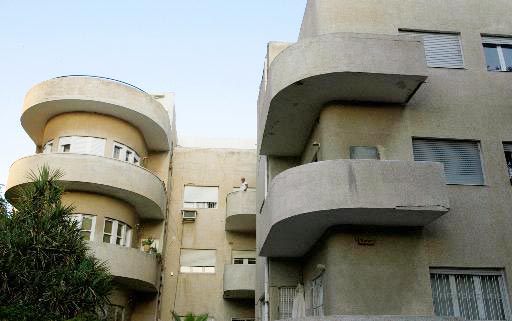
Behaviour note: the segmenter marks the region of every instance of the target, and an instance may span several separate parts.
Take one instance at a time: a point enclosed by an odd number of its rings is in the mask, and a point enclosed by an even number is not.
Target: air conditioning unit
[[[193,222],[196,220],[197,216],[197,211],[195,210],[182,210],[182,218],[184,222]]]

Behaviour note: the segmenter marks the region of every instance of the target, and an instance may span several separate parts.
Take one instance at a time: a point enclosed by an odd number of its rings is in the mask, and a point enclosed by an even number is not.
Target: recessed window
[[[242,251],[234,250],[232,253],[233,260],[233,264],[240,265],[252,265],[256,264],[256,252],[254,251]]]
[[[473,271],[461,270],[446,271],[431,271],[431,283],[434,309],[436,316],[451,316],[460,317],[465,320],[508,320],[508,298],[506,294],[505,284],[502,272],[498,271],[472,270]]]
[[[203,209],[208,209],[217,208],[218,198],[218,187],[196,186],[185,186],[184,191],[184,208]]]
[[[53,144],[53,140],[48,141],[44,146],[43,149],[43,153],[48,154],[46,153],[51,153],[52,151]]]
[[[78,154],[83,154],[100,156],[104,156],[105,150],[106,140],[102,138],[83,136],[65,136],[59,138],[59,152],[66,152]]]
[[[215,273],[216,254],[215,250],[186,249],[185,249],[182,249],[180,259],[180,273]]]
[[[486,61],[488,71],[493,71],[512,72],[512,37],[501,37],[483,36],[482,39]]]
[[[88,241],[92,241],[94,240],[94,236],[96,221],[96,217],[92,215],[80,214],[74,214],[70,217],[78,223],[78,227],[80,228],[80,233],[83,239]]]
[[[296,287],[280,287],[279,290],[279,304],[278,308],[279,312],[279,320],[288,319],[292,317],[293,302],[296,294]]]
[[[126,224],[120,221],[108,218],[109,219],[105,219],[104,229],[103,236],[103,242],[123,246],[130,247],[131,243],[131,228]]]
[[[430,139],[413,139],[413,152],[415,161],[422,161],[439,162],[443,164],[445,177],[447,184],[476,185],[484,185],[484,180],[480,152],[480,148],[479,143],[474,141]]]
[[[433,68],[452,68],[457,69],[464,68],[464,63],[460,38],[460,35],[455,33],[440,33],[422,32],[401,30],[401,34],[419,35],[423,36],[424,47],[427,66]]]
[[[114,142],[113,152],[112,157],[115,159],[122,160],[136,165],[140,165],[140,157],[134,150],[127,146],[123,144],[116,142]]]
[[[380,158],[377,147],[367,146],[351,146],[350,149],[350,158],[353,159],[360,159],[375,160],[379,160]]]

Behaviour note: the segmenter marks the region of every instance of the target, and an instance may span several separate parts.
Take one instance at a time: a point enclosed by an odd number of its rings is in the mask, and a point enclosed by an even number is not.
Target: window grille
[[[423,36],[424,47],[427,66],[434,68],[464,68],[463,54],[460,39],[460,35],[451,33],[430,33],[426,32],[400,31],[404,34],[417,35]]]
[[[293,300],[294,300],[296,289],[295,287],[282,287],[280,288],[279,289],[279,319],[287,319],[292,317]]]
[[[501,272],[480,272],[466,273],[462,270],[460,273],[454,272],[431,273],[431,281],[434,309],[436,316],[453,316],[460,317],[466,320],[507,320],[508,308],[504,282]]]
[[[413,139],[413,151],[415,161],[426,161],[439,162],[443,164],[446,181],[449,184],[478,185],[484,185],[484,180],[480,152],[479,143],[472,141],[446,140],[424,139]]]

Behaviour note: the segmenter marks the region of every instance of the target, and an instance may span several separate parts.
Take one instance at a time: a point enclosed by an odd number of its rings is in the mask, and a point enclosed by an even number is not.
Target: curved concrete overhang
[[[273,257],[301,257],[310,249],[328,228],[338,225],[400,226],[423,227],[449,211],[449,202],[441,163],[405,161],[343,160],[334,160],[303,165],[284,171],[273,179],[258,225],[262,236],[258,244],[260,256]]]
[[[254,299],[255,295],[256,273],[256,265],[251,265],[233,264],[224,266],[224,278],[223,282],[224,290],[224,299]]]
[[[227,195],[226,216],[226,231],[247,232],[252,232],[256,231],[256,190],[248,190],[246,191],[238,191],[232,192]]]
[[[70,112],[87,112],[108,115],[126,121],[139,129],[144,137],[148,150],[161,151],[168,151],[171,147],[172,134],[169,115],[165,108],[150,95],[137,88],[122,82],[97,77],[77,76],[53,78],[36,85],[29,90],[25,98],[21,120],[22,125],[33,141],[40,147],[43,143],[43,134],[47,121],[57,115]]]
[[[137,249],[99,242],[88,242],[89,248],[94,256],[107,264],[115,282],[120,285],[129,289],[142,292],[149,292],[156,293],[158,280],[159,266],[155,255],[145,253]]]
[[[48,154],[38,154],[20,159],[13,163],[10,169],[7,184],[6,197],[15,204],[16,200],[17,189],[26,184],[30,183],[29,174],[32,172],[37,173],[40,168],[46,165],[53,170],[61,170],[64,175],[59,179],[66,191],[78,191],[95,193],[113,197],[124,201],[132,205],[141,219],[151,219],[162,220],[165,216],[167,198],[164,183],[154,174],[145,168],[121,161],[100,156],[64,153],[52,153]]]
[[[327,102],[338,101],[395,104],[406,104],[426,79],[428,75],[421,37],[398,35],[384,35],[344,33],[334,33],[303,39],[283,50],[272,62],[269,67],[265,93],[259,105],[259,117],[258,140],[261,154],[281,156],[295,156],[301,153],[320,111]]]

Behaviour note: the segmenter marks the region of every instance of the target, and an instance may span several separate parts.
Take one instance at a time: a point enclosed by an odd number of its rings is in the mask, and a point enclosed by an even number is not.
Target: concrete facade
[[[503,143],[511,141],[510,73],[487,71],[482,35],[512,36],[512,23],[500,12],[512,8],[512,2],[436,1],[308,0],[298,42],[294,43],[269,42],[258,102],[258,131],[257,240],[259,252],[256,289],[257,319],[278,320],[282,314],[280,290],[304,284],[307,319],[316,319],[313,314],[320,313],[327,319],[358,320],[400,319],[436,319],[431,277],[436,270],[445,273],[499,273],[504,281],[501,289],[506,318],[510,319],[509,297],[512,287],[506,280],[512,267],[512,248],[507,245],[511,230],[512,194]],[[405,164],[414,161],[413,138],[464,140],[478,143],[485,184],[440,184],[440,169],[411,167],[405,171],[384,167],[379,174],[371,168],[365,168],[365,179],[349,169],[344,173],[334,168],[324,171],[318,170],[333,161],[359,164],[395,161]],[[429,68],[424,53],[419,59],[417,46],[401,46],[402,31],[442,32],[459,35],[463,59],[463,68]],[[377,85],[365,87],[384,68],[390,68],[385,74],[409,75],[408,69],[420,65],[425,82],[406,99],[390,102]],[[410,218],[392,214],[386,206],[378,209],[373,205],[380,200],[393,201],[393,192],[413,202],[405,201],[412,208],[416,204],[442,205],[443,209],[431,221],[407,223]],[[350,160],[352,146],[375,147],[379,160]],[[343,206],[344,200],[358,205],[349,220],[333,219]],[[322,311],[314,310],[313,291],[318,278],[322,280]],[[329,78],[348,65],[359,76],[348,79],[341,77]],[[380,46],[381,39],[393,39],[397,47]],[[298,57],[293,70],[284,68],[291,58]],[[391,227],[369,217],[383,219],[388,213]],[[337,46],[338,39],[350,39],[351,46]],[[424,203],[414,195],[437,201]],[[417,188],[407,185],[418,176]],[[407,41],[426,43],[414,36]],[[316,82],[320,76],[333,82]],[[394,178],[399,189],[391,187]],[[356,78],[366,76],[364,84]],[[431,185],[426,178],[437,180]],[[388,79],[388,85],[398,84]]]

